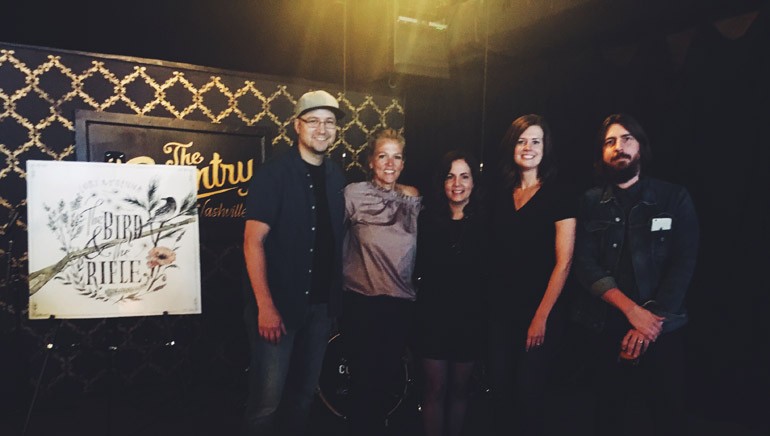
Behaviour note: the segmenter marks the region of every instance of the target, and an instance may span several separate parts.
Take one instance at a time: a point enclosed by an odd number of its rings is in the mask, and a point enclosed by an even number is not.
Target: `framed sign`
[[[29,318],[92,318],[174,314],[201,313],[198,214],[196,203],[196,171],[193,167],[156,165],[121,165],[102,163],[47,161],[27,161],[29,283],[30,291]]]
[[[268,157],[269,130],[264,127],[233,126],[203,122],[89,111],[76,111],[76,158],[81,161],[171,165],[176,166],[195,166],[197,170],[196,179],[203,237],[207,239],[212,236],[219,240],[242,239],[242,219],[245,213],[244,201],[248,191],[248,185],[255,171]]]

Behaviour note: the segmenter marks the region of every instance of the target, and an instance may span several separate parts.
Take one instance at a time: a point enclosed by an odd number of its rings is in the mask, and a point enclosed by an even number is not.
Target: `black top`
[[[416,265],[416,274],[419,278],[418,300],[420,304],[426,304],[445,312],[447,316],[456,316],[462,312],[474,312],[480,309],[477,303],[482,301],[481,291],[484,272],[483,258],[486,242],[481,220],[473,216],[458,220],[453,220],[447,217],[428,212],[419,217],[418,250]]]
[[[335,250],[326,191],[325,172],[325,163],[317,166],[304,162],[312,179],[312,189],[315,197],[316,213],[316,226],[313,256],[313,270],[310,294],[310,303],[323,303],[328,302],[329,292],[331,282],[333,262]]]
[[[481,217],[471,214],[460,220],[453,220],[439,211],[428,209],[420,215],[417,247],[416,274],[419,279],[417,298],[417,354],[431,358],[469,360],[477,357],[485,320],[485,255],[488,244],[484,226],[485,222]]]
[[[521,326],[528,326],[543,296],[556,261],[555,252],[555,222],[576,216],[576,200],[554,184],[546,184],[520,209],[516,210],[514,205],[512,191],[500,192],[493,205],[491,235],[492,248],[491,254],[493,284],[490,293],[492,307],[513,315]]]

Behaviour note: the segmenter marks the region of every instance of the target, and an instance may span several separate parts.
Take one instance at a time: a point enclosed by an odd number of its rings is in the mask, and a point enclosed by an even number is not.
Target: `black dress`
[[[495,400],[493,404],[494,425],[504,434],[536,435],[542,433],[545,418],[545,397],[560,341],[559,335],[564,318],[561,308],[561,295],[548,317],[545,343],[526,352],[526,340],[528,328],[543,297],[556,262],[555,249],[555,222],[575,216],[575,201],[553,185],[545,184],[521,209],[515,210],[511,190],[497,195],[491,221],[491,248],[492,270],[489,294],[490,301],[488,373]]]
[[[513,322],[518,329],[524,329],[524,335],[543,296],[556,262],[555,251],[555,223],[561,220],[575,217],[576,202],[573,196],[565,194],[564,190],[552,184],[544,184],[522,208],[516,211],[511,191],[501,193],[497,196],[492,215],[491,236],[492,245],[491,260],[493,264],[492,285],[490,293],[492,307],[503,314]]]
[[[484,234],[483,221],[478,215],[468,214],[462,220],[454,220],[434,210],[426,210],[419,218],[417,263],[416,268],[418,279],[416,330],[413,352],[421,357],[462,362],[475,361],[480,355],[485,335],[484,258],[487,239]]]

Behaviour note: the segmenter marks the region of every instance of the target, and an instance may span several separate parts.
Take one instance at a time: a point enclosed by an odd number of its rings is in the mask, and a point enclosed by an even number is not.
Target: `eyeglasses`
[[[316,129],[322,125],[325,129],[330,130],[337,128],[336,120],[331,119],[323,120],[316,118],[305,119],[297,117],[299,120],[307,124],[311,128]]]

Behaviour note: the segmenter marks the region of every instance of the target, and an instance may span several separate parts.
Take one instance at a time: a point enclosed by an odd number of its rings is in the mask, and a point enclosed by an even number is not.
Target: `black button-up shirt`
[[[260,221],[271,227],[264,241],[267,280],[274,303],[288,329],[295,327],[302,321],[310,300],[310,293],[312,282],[315,235],[317,223],[317,206],[310,175],[296,147],[268,161],[256,171],[250,183],[246,206],[246,219]],[[341,309],[341,252],[343,233],[344,209],[343,189],[345,184],[344,174],[337,164],[325,158],[326,194],[334,244],[334,250],[330,253],[319,253],[319,255],[333,256],[331,279],[328,302],[330,316],[337,316]],[[247,279],[247,289],[251,290]]]

